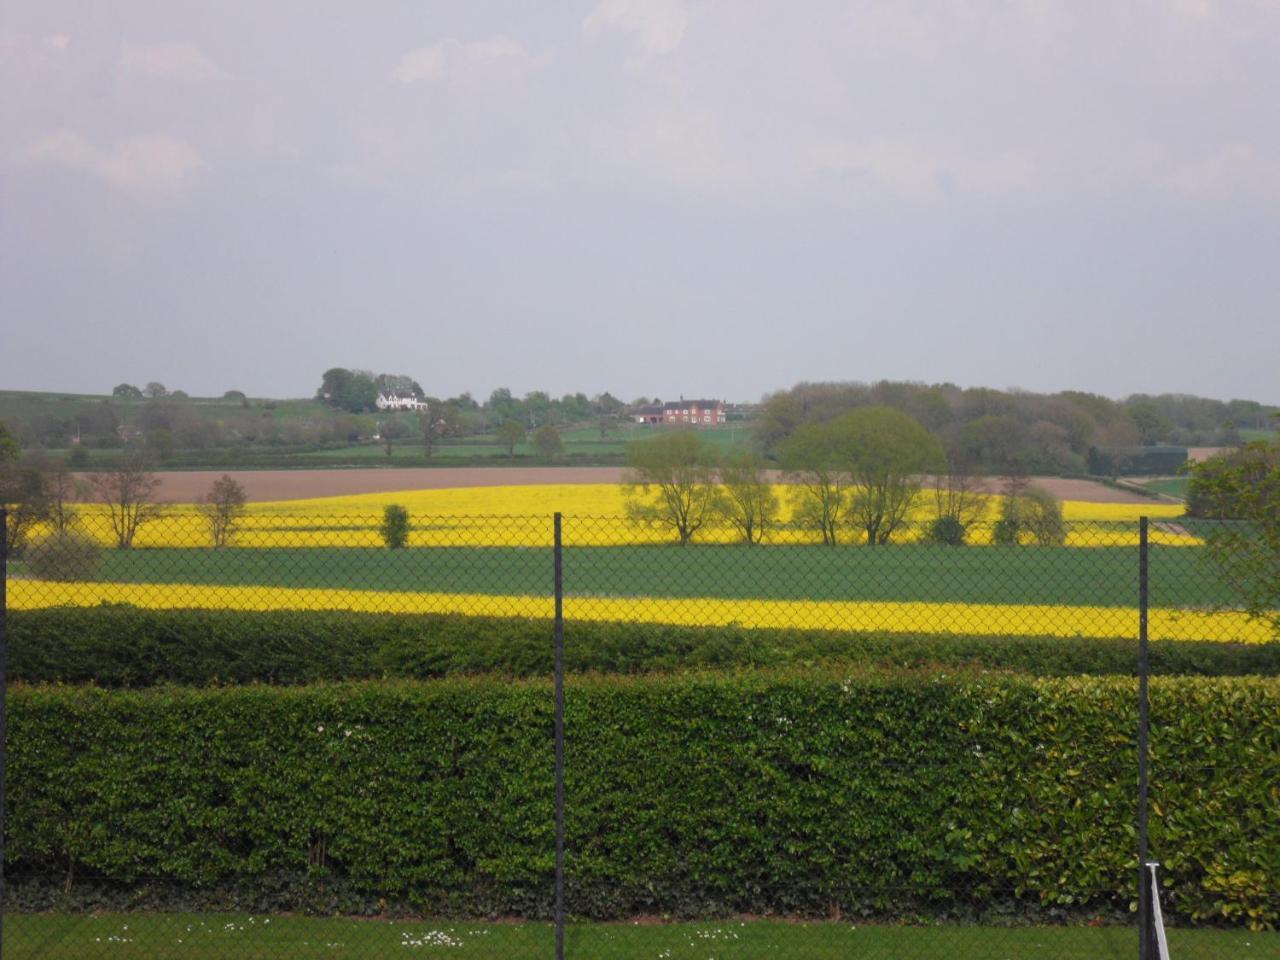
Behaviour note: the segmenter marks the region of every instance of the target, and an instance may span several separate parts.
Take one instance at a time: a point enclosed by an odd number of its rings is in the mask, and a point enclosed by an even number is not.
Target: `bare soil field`
[[[511,485],[621,483],[625,470],[620,467],[567,467],[523,468],[479,467],[472,468],[334,469],[263,471],[230,471],[229,475],[243,485],[251,502],[276,501],[408,490]],[[1087,480],[1043,477],[1032,480],[1062,499],[1104,503],[1147,503],[1148,499]],[[223,471],[183,471],[162,473],[163,482],[158,493],[161,500],[177,503],[193,502],[206,493]]]

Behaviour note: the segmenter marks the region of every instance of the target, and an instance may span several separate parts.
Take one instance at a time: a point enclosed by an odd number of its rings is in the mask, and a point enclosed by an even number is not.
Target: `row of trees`
[[[468,391],[451,398],[429,397],[417,381],[406,375],[376,374],[371,371],[331,368],[323,373],[315,398],[329,406],[352,413],[371,413],[377,411],[376,402],[379,393],[412,397],[437,409],[441,413],[447,409],[461,431],[468,433],[483,433],[507,421],[515,421],[531,430],[541,425],[554,425],[596,420],[603,416],[619,416],[627,405],[607,392],[590,398],[581,392],[554,397],[543,391],[531,391],[518,398],[505,386],[493,390],[487,400],[477,400]]]
[[[0,427],[0,505],[6,510],[6,544],[11,555],[22,556],[37,569],[57,578],[59,572],[82,580],[86,564],[96,564],[98,538],[85,528],[81,505],[91,502],[106,519],[117,549],[131,549],[141,528],[162,515],[162,505],[157,497],[162,479],[151,470],[153,462],[145,450],[131,450],[114,469],[89,474],[82,479],[69,471],[65,463],[35,459],[19,460],[17,443]],[[240,483],[224,474],[197,503],[197,510],[203,518],[213,547],[229,546],[246,507],[246,494]],[[34,532],[43,530],[43,536],[33,540]]]
[[[940,441],[909,415],[887,406],[860,408],[828,421],[802,425],[778,447],[777,459],[791,481],[792,515],[797,525],[818,532],[824,544],[836,545],[855,529],[870,547],[888,544],[921,503],[926,482],[932,477],[934,515],[929,536],[939,543],[963,544],[970,525],[984,515],[990,505],[977,477],[949,458]],[[722,455],[696,432],[663,433],[629,447],[628,514],[632,519],[668,526],[680,544],[687,544],[704,525],[720,521],[735,528],[745,544],[759,543],[777,522],[782,503],[766,472],[767,461],[751,449],[739,448]],[[1017,543],[1027,536],[1042,544],[1062,543],[1066,536],[1060,507],[1052,496],[1013,476],[1007,483],[1001,518],[993,532],[998,543]]]
[[[1132,447],[1160,443],[1238,443],[1240,428],[1266,428],[1276,408],[1246,400],[1221,401],[1181,395],[1136,395],[1121,401],[1073,390],[1048,395],[1025,392],[883,381],[876,383],[803,383],[765,398],[757,425],[757,437],[766,451],[777,455],[784,441],[804,425],[830,421],[853,409],[884,405],[909,415],[942,441],[948,450],[990,473],[1085,473],[1091,449]]]

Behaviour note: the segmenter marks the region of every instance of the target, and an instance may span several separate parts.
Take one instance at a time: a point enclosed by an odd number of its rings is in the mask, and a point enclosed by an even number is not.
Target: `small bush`
[[[1040,487],[1030,486],[1021,495],[1006,497],[1001,504],[1001,519],[997,522],[993,531],[994,543],[1005,545],[1014,545],[1020,542],[1020,536],[1025,532],[1038,544],[1044,546],[1062,546],[1066,540],[1066,527],[1060,501],[1050,492]]]
[[[934,543],[958,546],[964,545],[967,531],[965,524],[955,517],[949,516],[942,516],[934,520],[930,525],[928,532],[928,539]]]
[[[101,547],[92,537],[73,529],[67,529],[61,532],[48,536],[29,547],[23,555],[28,569],[41,579],[59,581],[82,581],[94,579],[101,557]]]
[[[1066,540],[1066,529],[1060,501],[1051,493],[1043,488],[1032,486],[1025,491],[1021,511],[1021,524],[1034,537],[1037,544],[1044,546],[1062,546]]]
[[[1019,524],[1015,518],[1006,516],[997,521],[994,525],[992,535],[994,544],[1006,546],[1013,546],[1019,544]]]
[[[385,506],[383,519],[379,531],[387,547],[391,549],[402,549],[407,545],[410,529],[410,521],[407,509],[401,505],[393,504]]]

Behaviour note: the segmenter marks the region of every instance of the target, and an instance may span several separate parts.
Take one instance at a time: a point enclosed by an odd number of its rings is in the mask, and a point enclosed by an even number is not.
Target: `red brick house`
[[[718,400],[681,400],[664,403],[662,411],[662,422],[671,425],[713,425],[724,424],[727,420],[724,405]]]

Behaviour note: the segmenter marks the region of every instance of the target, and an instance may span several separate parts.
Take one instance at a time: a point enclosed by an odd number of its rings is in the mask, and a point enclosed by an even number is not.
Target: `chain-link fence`
[[[1280,797],[1280,658],[1274,611],[1259,610],[1214,549],[1215,527],[1186,521],[1074,523],[1035,532],[972,524],[958,542],[938,542],[936,528],[904,523],[882,544],[847,529],[830,544],[815,530],[780,525],[755,544],[736,527],[703,526],[682,546],[678,525],[616,517],[392,517],[251,513],[220,529],[215,516],[195,511],[141,519],[84,512],[66,529],[8,530],[4,659],[8,670],[3,954],[7,957],[366,957],[439,951],[493,957],[1133,957],[1139,950],[1140,854],[1162,861],[1160,902],[1172,957],[1280,956]]]

